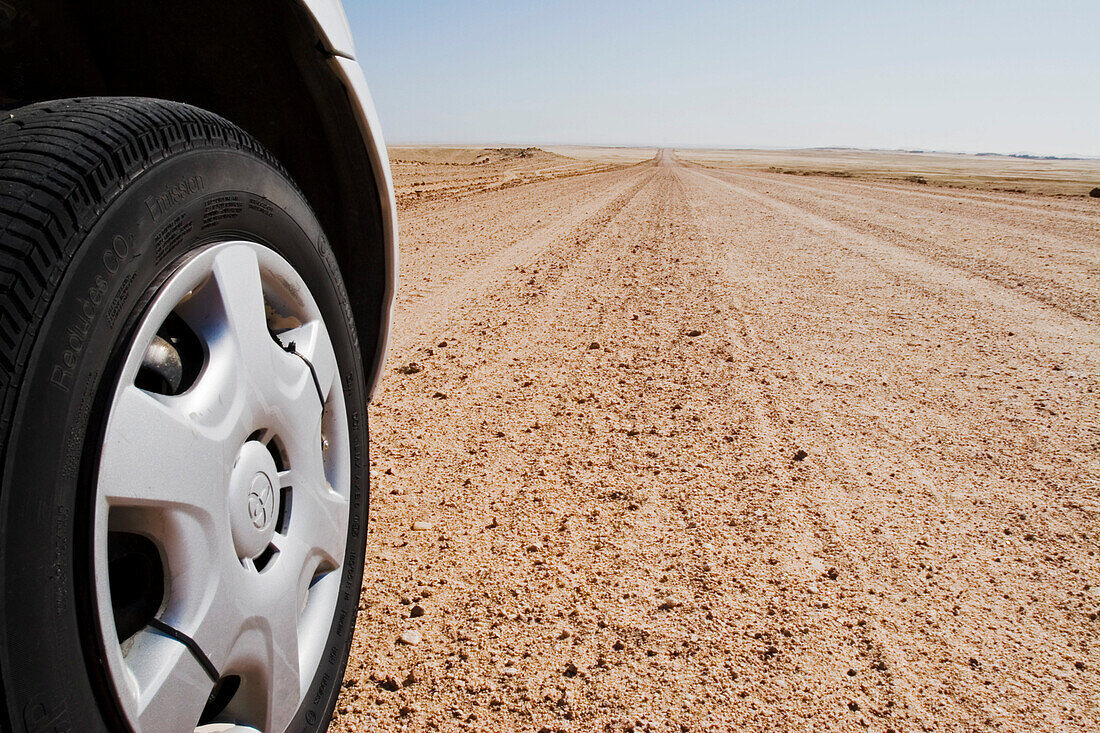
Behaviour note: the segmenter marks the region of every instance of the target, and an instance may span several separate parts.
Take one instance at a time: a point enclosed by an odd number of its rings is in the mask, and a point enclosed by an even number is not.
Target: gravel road
[[[514,731],[1075,731],[1100,728],[1100,201],[958,191],[915,185],[788,176],[703,167],[663,154],[646,163],[434,198],[401,197],[403,276],[388,374],[372,412],[372,530],[356,637],[333,731],[443,730]]]

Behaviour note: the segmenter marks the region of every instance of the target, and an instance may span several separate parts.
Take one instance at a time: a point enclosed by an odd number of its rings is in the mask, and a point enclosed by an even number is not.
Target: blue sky
[[[344,0],[360,56],[389,142],[540,144],[695,145],[730,147],[805,147],[835,145],[862,147],[1100,155],[1100,2],[941,2],[937,0],[898,2],[698,2],[632,1],[467,2]]]

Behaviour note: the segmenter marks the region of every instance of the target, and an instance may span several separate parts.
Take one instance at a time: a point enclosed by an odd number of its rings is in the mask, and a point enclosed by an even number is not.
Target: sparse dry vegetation
[[[794,150],[712,150],[682,149],[675,152],[683,160],[717,168],[736,168],[794,175],[885,180],[931,185],[1015,193],[1033,193],[1064,196],[1086,196],[1100,180],[1100,159],[1067,159],[994,155],[969,155],[940,153],[830,149]]]

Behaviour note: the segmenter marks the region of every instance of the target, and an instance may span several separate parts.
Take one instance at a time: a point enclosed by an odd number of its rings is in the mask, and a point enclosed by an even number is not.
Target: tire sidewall
[[[5,690],[13,726],[29,731],[126,729],[116,706],[102,654],[94,593],[91,535],[96,466],[106,409],[132,331],[155,290],[187,254],[221,241],[241,239],[266,245],[288,260],[304,279],[320,309],[337,355],[351,438],[351,517],[340,597],[320,667],[290,730],[314,731],[329,720],[341,682],[358,605],[367,516],[367,436],[365,383],[350,306],[334,257],[309,206],[282,172],[247,152],[216,148],[193,150],[161,160],[122,189],[78,245],[40,328],[18,399],[0,494],[0,520],[3,524],[0,570],[2,574]]]

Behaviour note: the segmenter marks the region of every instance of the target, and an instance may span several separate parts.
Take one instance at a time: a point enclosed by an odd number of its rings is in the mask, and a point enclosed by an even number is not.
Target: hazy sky
[[[835,145],[866,147],[1100,155],[1100,2],[941,2],[934,0],[843,2],[696,2],[618,1],[477,2],[345,0],[345,5],[388,142],[559,143],[800,147]]]

